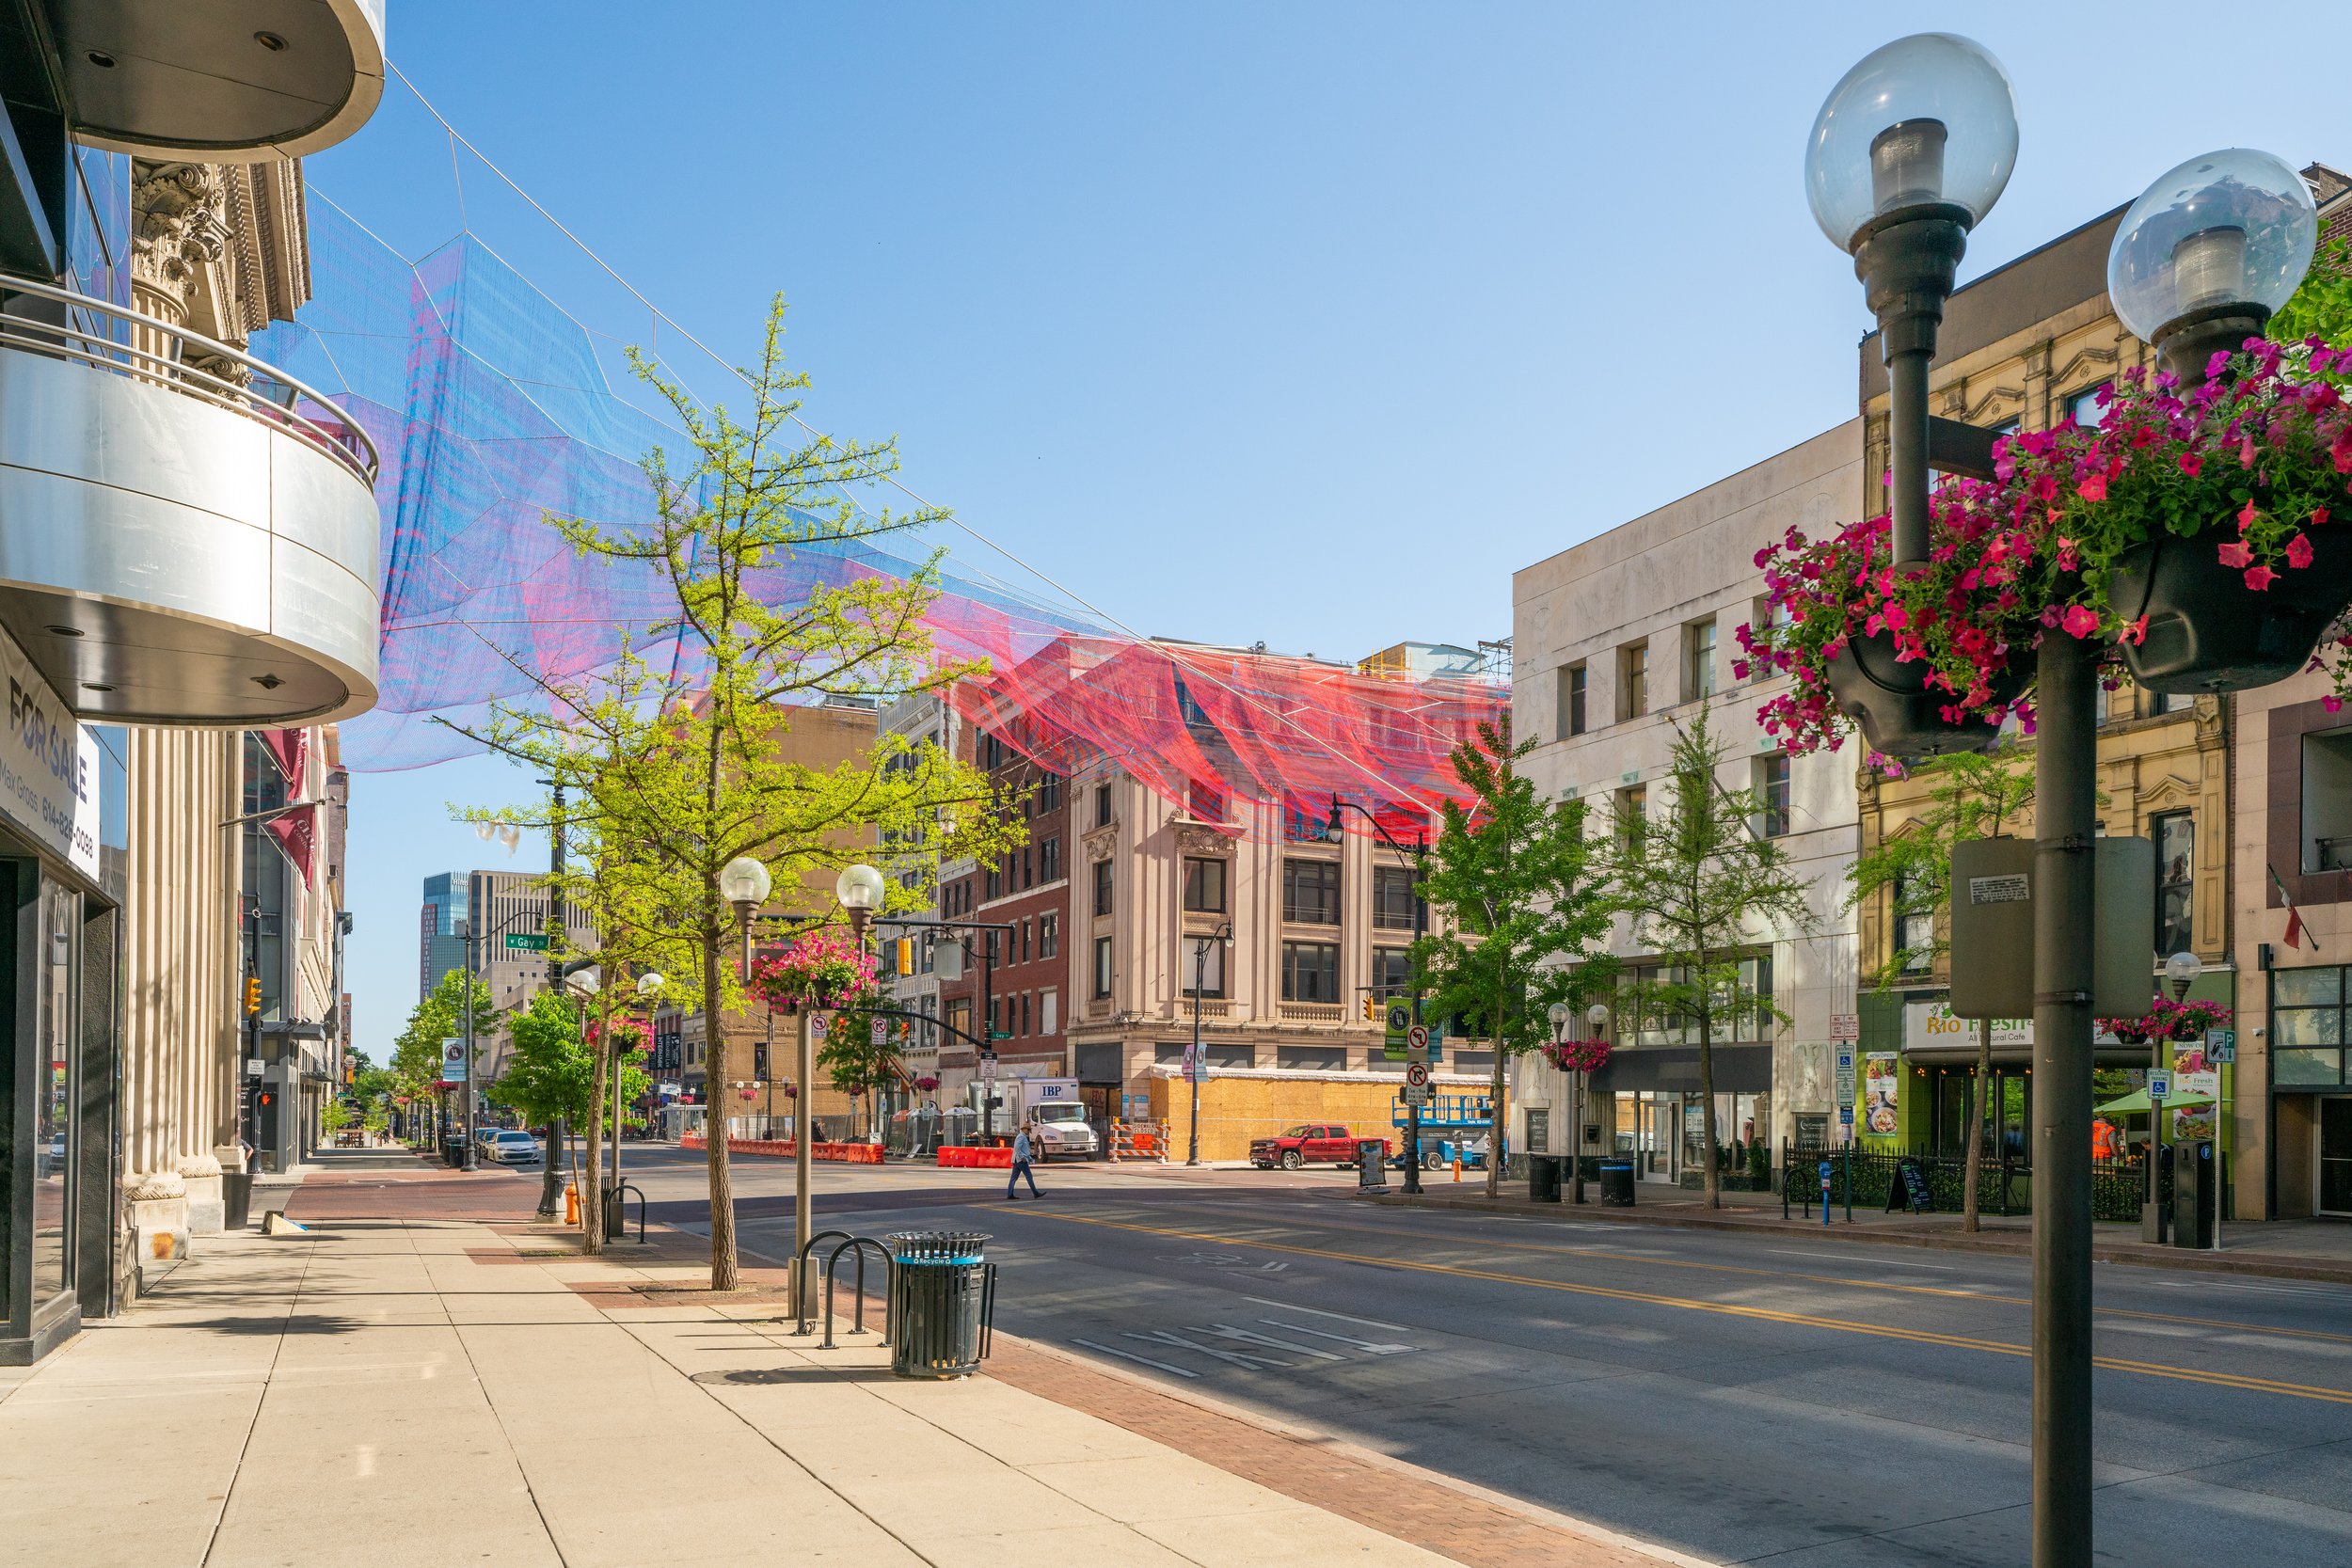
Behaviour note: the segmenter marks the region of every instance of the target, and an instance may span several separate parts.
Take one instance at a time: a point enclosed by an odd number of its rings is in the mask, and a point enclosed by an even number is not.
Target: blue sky
[[[1797,442],[1851,414],[1864,308],[1848,261],[1812,226],[1798,179],[1804,140],[1821,98],[1851,61],[1899,32],[1948,26],[1990,46],[2016,82],[2023,135],[2018,171],[1963,269],[1970,277],[2122,202],[2184,157],[2231,144],[2352,167],[2352,125],[2323,81],[2352,32],[2342,3],[2265,7],[2258,29],[2187,5],[1915,6],[872,5],[394,0],[389,53],[453,123],[687,329],[739,360],[773,291],[790,298],[791,353],[816,378],[808,414],[822,429],[900,437],[910,483],[1138,630],[1353,657],[1401,638],[1466,641],[1508,632],[1510,571]],[[396,83],[372,126],[308,166],[313,188],[413,255],[468,225],[595,330],[640,341],[646,313],[446,142]],[[447,820],[446,802],[509,799],[512,770],[481,761],[354,781],[351,866],[358,1037],[378,1058],[414,1000],[419,879],[437,869],[544,865],[543,843],[508,856]],[[2208,86],[2176,85],[2187,58]]]

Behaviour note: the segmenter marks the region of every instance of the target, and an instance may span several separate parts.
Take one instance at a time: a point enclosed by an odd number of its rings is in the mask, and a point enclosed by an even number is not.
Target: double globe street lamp
[[[1987,214],[2010,180],[2019,146],[2014,97],[2007,73],[1981,45],[1947,33],[1898,39],[1857,62],[1823,103],[1807,146],[1804,181],[1814,215],[1831,241],[1851,255],[1879,325],[1888,377],[1893,569],[1899,574],[1929,561],[1930,467],[1992,478],[1992,433],[1930,417],[1927,375],[1967,234]],[[2102,651],[2090,638],[2052,633],[2040,638],[2032,672],[2038,715],[2034,935],[2035,1192],[2033,1242],[2032,1560],[2036,1568],[2077,1568],[2092,1559],[2090,1230],[2095,685]],[[2191,159],[2160,177],[2128,210],[2110,248],[2107,293],[2123,325],[2154,347],[2161,366],[2186,388],[2202,383],[2214,356],[2256,335],[2305,276],[2316,238],[2316,209],[2300,177],[2271,154],[2234,148]],[[1875,745],[1903,760],[1993,744],[1994,727],[1915,724],[1894,745],[1872,725],[1908,693],[1913,714],[1934,711],[1915,669],[1906,681],[1857,635],[1849,677],[1832,688]],[[2179,690],[2227,689],[2280,676],[2239,670],[2179,679]],[[2152,623],[2138,654],[2144,684],[2161,638],[2187,634]]]

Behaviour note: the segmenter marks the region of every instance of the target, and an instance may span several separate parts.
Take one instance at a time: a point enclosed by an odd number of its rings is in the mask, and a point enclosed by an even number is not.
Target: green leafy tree
[[[1720,1207],[1719,1141],[1712,1052],[1717,1033],[1742,1014],[1783,1018],[1772,1000],[1742,979],[1741,958],[1786,931],[1809,930],[1817,924],[1808,900],[1808,884],[1779,844],[1757,831],[1764,804],[1754,790],[1729,788],[1719,778],[1729,751],[1712,733],[1709,709],[1703,707],[1688,727],[1677,727],[1669,767],[1672,796],[1662,823],[1650,823],[1622,804],[1613,813],[1612,886],[1617,906],[1632,917],[1634,938],[1662,959],[1665,977],[1629,988],[1637,1017],[1679,1017],[1694,1026],[1698,1045],[1705,1147],[1703,1187],[1708,1207]]]
[[[1487,1196],[1499,1194],[1508,1060],[1549,1039],[1548,1008],[1557,1001],[1576,1006],[1607,987],[1615,963],[1603,950],[1611,927],[1611,903],[1581,801],[1544,801],[1516,765],[1536,743],[1513,741],[1507,720],[1498,725],[1481,724],[1476,739],[1455,748],[1451,765],[1473,799],[1469,807],[1447,800],[1426,879],[1418,890],[1441,919],[1411,950],[1417,985],[1429,993],[1425,1013],[1482,1017],[1495,1046],[1491,1095],[1496,1127],[1486,1164]]]
[[[924,617],[940,591],[936,555],[903,578],[875,575],[822,576],[779,603],[769,574],[796,554],[935,523],[946,515],[929,507],[905,515],[864,511],[851,497],[896,469],[896,445],[803,438],[795,419],[806,377],[785,369],[781,299],[771,308],[758,366],[743,372],[749,401],[742,414],[705,407],[638,356],[631,362],[685,433],[678,464],[663,450],[645,457],[657,512],[641,526],[619,530],[581,519],[551,518],[565,541],[593,566],[618,566],[650,577],[660,597],[652,615],[666,641],[658,658],[628,645],[611,665],[580,678],[538,677],[531,702],[497,705],[476,737],[572,789],[578,821],[625,853],[653,887],[643,902],[667,911],[656,967],[694,986],[707,1022],[707,1080],[723,1085],[734,1071],[722,1021],[742,997],[737,917],[719,891],[722,869],[739,856],[763,860],[780,889],[857,860],[875,842],[893,847],[885,870],[928,872],[941,853],[995,859],[1022,830],[1002,824],[984,775],[932,746],[884,734],[863,757],[826,768],[793,760],[785,745],[794,707],[834,696],[886,697],[939,687],[971,671],[937,657]],[[733,1290],[739,1279],[724,1118],[715,1116],[708,1149],[712,1289]],[[929,896],[891,879],[894,906],[909,908]],[[529,820],[533,813],[468,813],[474,819]]]
[[[558,1163],[558,1120],[577,1121],[589,1112],[595,1055],[583,1042],[578,1009],[570,997],[543,990],[507,1022],[512,1047],[505,1073],[489,1090],[491,1100],[519,1111],[527,1124],[548,1127],[548,1168],[552,1174]]]
[[[413,1007],[408,1021],[395,1041],[389,1069],[400,1093],[420,1103],[432,1095],[442,1069],[444,1040],[463,1037],[466,1013],[467,979],[462,968],[445,973],[433,991]],[[472,1015],[475,1021],[478,1070],[481,1041],[494,1034],[499,1015],[496,1000],[487,982],[477,977],[472,984]]]
[[[894,1022],[883,1018],[887,1036],[882,1043],[874,1042],[872,1025],[877,1021],[861,1012],[837,1013],[827,1032],[826,1044],[815,1054],[815,1065],[825,1071],[834,1089],[857,1097],[862,1102],[872,1130],[878,1093],[900,1076],[898,1067],[898,1054]]]
[[[1849,908],[1883,896],[1890,918],[1886,955],[1867,976],[1881,994],[1919,975],[1948,952],[1948,927],[1943,918],[1949,898],[1952,847],[1961,843],[2012,834],[2023,827],[2033,804],[2035,783],[2031,752],[2006,744],[1991,752],[1958,754],[1934,764],[1926,807],[1907,824],[1864,851],[1850,869]],[[1991,1072],[1991,1020],[1979,1020],[1971,1092],[1971,1118],[1965,1156],[1963,1229],[1979,1228],[1979,1185]]]
[[[2320,245],[2301,285],[2265,327],[2265,336],[2279,343],[2295,343],[2315,336],[2333,348],[2352,343],[2352,236],[2340,235]]]

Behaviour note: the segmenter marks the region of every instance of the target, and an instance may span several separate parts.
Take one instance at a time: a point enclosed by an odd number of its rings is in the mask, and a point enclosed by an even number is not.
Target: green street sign
[[[549,943],[548,936],[542,933],[510,932],[505,935],[505,946],[509,951],[516,950],[543,952],[548,950]]]
[[[996,1030],[993,1030],[988,1033],[988,1037],[993,1040],[1008,1040],[1014,1037],[1010,1032]]]

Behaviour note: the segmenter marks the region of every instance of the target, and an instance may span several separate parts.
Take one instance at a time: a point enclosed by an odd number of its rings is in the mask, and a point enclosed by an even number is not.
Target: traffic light
[[[1375,996],[1367,992],[1361,1000],[1361,1017],[1363,1022],[1376,1022],[1379,1015],[1379,1005]]]
[[[912,976],[914,972],[914,943],[912,938],[901,937],[895,942],[896,974],[900,976]]]
[[[257,974],[246,977],[245,998],[245,1011],[247,1016],[258,1015],[262,1010],[262,983]]]

